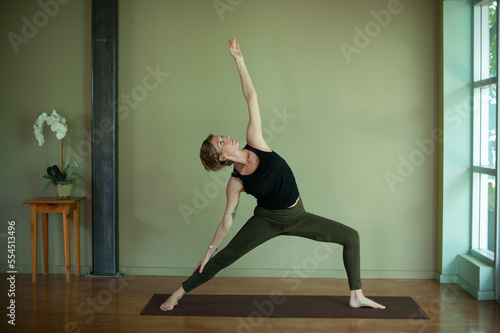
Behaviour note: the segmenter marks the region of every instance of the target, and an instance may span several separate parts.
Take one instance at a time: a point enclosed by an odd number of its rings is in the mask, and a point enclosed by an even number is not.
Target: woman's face
[[[215,149],[219,154],[219,160],[222,160],[221,161],[225,160],[228,155],[232,155],[237,151],[239,146],[239,142],[230,138],[231,137],[218,135],[219,136],[213,136],[211,142]]]

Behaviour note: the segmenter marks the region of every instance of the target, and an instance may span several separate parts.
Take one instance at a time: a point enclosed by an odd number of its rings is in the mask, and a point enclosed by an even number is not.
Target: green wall
[[[61,143],[47,125],[44,130],[45,144],[39,148],[32,128],[38,116],[43,112],[50,114],[53,109],[66,118],[69,127],[65,142],[67,158],[76,160],[79,166],[78,172],[86,178],[77,184],[74,195],[90,197],[91,187],[89,138],[90,132],[90,1],[42,1],[47,6],[41,6],[38,1],[9,1],[3,1],[0,16],[0,57],[2,61],[0,68],[0,97],[2,101],[0,141],[0,152],[2,168],[0,198],[0,266],[5,272],[7,261],[7,222],[13,219],[16,223],[16,270],[21,273],[31,272],[30,207],[21,202],[39,196],[54,196],[53,189],[42,190],[47,181],[40,179],[48,166],[61,162]],[[49,218],[49,272],[54,273],[64,273],[62,221],[60,214],[52,214]],[[81,207],[81,227],[80,232],[82,273],[91,265],[91,207],[88,199]],[[41,236],[39,237],[39,272],[43,272]]]
[[[471,29],[471,5],[466,1],[443,1],[443,97],[442,114],[443,128],[446,134],[446,139],[443,144],[443,173],[442,188],[444,201],[441,214],[442,222],[441,250],[439,254],[441,258],[437,271],[437,279],[442,282],[455,282],[458,271],[458,255],[466,253],[470,250],[470,241],[471,199],[470,195],[471,177],[470,173],[471,159],[470,151],[471,141],[471,81],[471,46],[472,42]]]
[[[119,271],[129,274],[188,275],[202,257],[225,210],[224,182],[229,173],[210,174],[204,171],[198,158],[199,146],[208,133],[229,135],[244,143],[247,113],[235,65],[227,50],[227,39],[237,36],[259,96],[265,135],[270,146],[288,160],[293,169],[307,210],[350,225],[360,232],[362,244],[362,277],[407,278],[432,278],[436,269],[437,177],[436,137],[432,135],[437,127],[437,6],[434,1],[249,1],[144,1],[120,0],[119,5]],[[11,65],[3,67],[0,93],[8,106],[0,115],[3,124],[1,153],[3,158],[2,191],[1,232],[5,232],[8,218],[18,221],[18,269],[30,273],[29,208],[19,203],[24,199],[43,195],[39,173],[59,155],[56,139],[39,148],[30,129],[39,113],[55,108],[69,119],[72,152],[79,157],[87,182],[79,184],[76,194],[90,196],[90,157],[83,148],[90,125],[90,2],[71,1],[27,44],[16,54],[5,37],[0,44],[1,55]],[[321,244],[297,238],[278,238],[254,250],[222,273],[226,276],[276,276],[345,277],[340,246]],[[9,31],[20,32],[23,16],[28,17],[41,8],[34,2],[7,1],[0,22],[4,37]],[[91,204],[88,200],[82,213],[82,266],[91,267]],[[51,231],[51,271],[63,273],[62,239],[60,227],[54,225]],[[252,214],[256,201],[244,193],[230,238]],[[6,258],[0,258],[0,265],[5,268]]]

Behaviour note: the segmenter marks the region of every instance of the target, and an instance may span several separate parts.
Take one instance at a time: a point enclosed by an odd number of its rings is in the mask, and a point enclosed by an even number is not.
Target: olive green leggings
[[[278,210],[270,210],[257,206],[252,217],[247,222],[229,243],[226,247],[209,260],[201,274],[198,269],[182,285],[185,292],[189,292],[212,278],[221,270],[229,266],[241,257],[259,245],[277,236],[283,235],[304,237],[318,241],[336,243],[343,246],[343,261],[347,274],[350,290],[361,289],[360,266],[360,249],[359,236],[356,230],[337,222],[305,212],[301,198],[295,207],[291,208]]]

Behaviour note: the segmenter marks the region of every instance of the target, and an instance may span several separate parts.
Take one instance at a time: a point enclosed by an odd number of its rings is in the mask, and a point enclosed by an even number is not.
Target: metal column
[[[118,272],[117,237],[117,125],[116,121],[117,81],[117,61],[118,7],[117,0],[92,0],[92,7],[92,162],[92,253],[93,271],[86,276],[122,276]]]

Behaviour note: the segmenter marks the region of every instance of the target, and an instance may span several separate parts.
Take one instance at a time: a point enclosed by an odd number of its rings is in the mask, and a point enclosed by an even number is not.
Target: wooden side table
[[[58,200],[54,197],[40,197],[22,202],[25,204],[30,204],[31,208],[31,242],[32,264],[32,282],[36,282],[37,266],[38,213],[41,213],[42,217],[43,260],[44,262],[44,275],[48,275],[48,213],[62,213],[63,219],[64,251],[65,255],[66,282],[70,282],[70,214],[72,214],[73,220],[73,231],[76,275],[80,276],[80,256],[79,233],[79,202],[86,199],[86,197],[77,197],[66,200]]]

